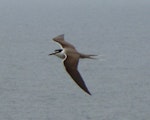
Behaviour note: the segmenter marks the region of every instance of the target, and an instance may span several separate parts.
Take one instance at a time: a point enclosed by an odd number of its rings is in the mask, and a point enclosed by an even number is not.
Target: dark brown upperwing
[[[64,38],[64,34],[57,36],[54,38],[53,39],[54,41],[59,43],[63,48],[67,48],[66,47],[75,49],[75,47],[71,44],[65,41]]]

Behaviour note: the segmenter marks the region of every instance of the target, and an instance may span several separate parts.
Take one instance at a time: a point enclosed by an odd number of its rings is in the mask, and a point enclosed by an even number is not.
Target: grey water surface
[[[146,120],[150,119],[150,6],[150,0],[145,0],[82,0],[78,1],[68,0],[12,0],[0,0],[0,120]],[[60,34],[65,34],[65,39],[76,46],[79,51],[85,53],[90,53],[99,55],[96,60],[81,60],[79,66],[79,70],[93,96],[90,96],[83,92],[70,78],[66,73],[63,66],[62,61],[54,56],[47,56],[55,49],[60,47],[52,41],[52,38]]]

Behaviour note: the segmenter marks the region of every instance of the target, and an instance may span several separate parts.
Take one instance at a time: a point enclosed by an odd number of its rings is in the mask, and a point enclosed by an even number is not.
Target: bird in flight
[[[57,49],[54,51],[55,52],[48,55],[55,55],[60,58],[63,59],[63,63],[66,70],[70,76],[80,88],[88,94],[91,95],[91,94],[86,85],[83,79],[78,70],[78,66],[79,60],[80,58],[84,58],[95,59],[92,57],[97,55],[85,54],[79,53],[74,46],[66,41],[65,42],[64,35],[64,34],[57,36],[54,38],[52,39],[60,45],[61,49]]]

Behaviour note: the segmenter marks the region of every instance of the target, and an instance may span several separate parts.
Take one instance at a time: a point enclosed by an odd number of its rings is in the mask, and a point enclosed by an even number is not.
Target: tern
[[[78,70],[78,66],[79,60],[80,58],[84,58],[95,59],[92,57],[97,55],[91,55],[79,53],[74,46],[66,41],[65,42],[64,35],[64,34],[57,36],[54,38],[52,39],[60,45],[61,49],[57,49],[54,51],[55,52],[48,55],[54,55],[62,59],[63,59],[63,63],[66,70],[70,76],[82,90],[86,92],[87,94],[91,95],[91,94],[86,85],[83,79]]]

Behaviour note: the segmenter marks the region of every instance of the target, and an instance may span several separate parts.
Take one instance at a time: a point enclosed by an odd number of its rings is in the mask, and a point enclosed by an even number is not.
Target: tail
[[[93,57],[98,55],[88,54],[84,54],[80,53],[80,58],[85,59],[83,58],[93,59],[97,59]]]

